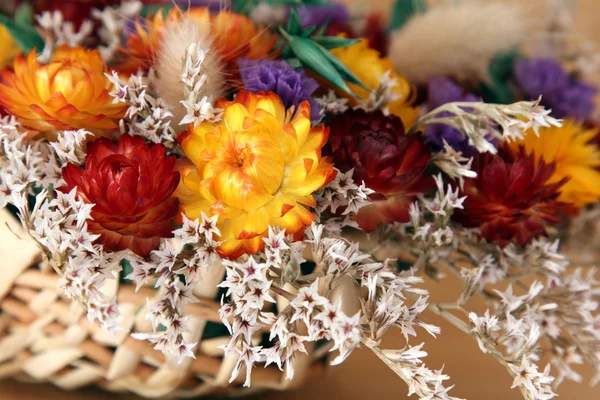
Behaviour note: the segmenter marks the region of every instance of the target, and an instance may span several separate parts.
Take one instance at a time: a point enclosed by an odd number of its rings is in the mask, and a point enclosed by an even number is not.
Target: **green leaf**
[[[26,53],[35,48],[39,52],[43,51],[44,43],[42,38],[34,27],[30,26],[23,26],[16,23],[8,17],[0,14],[0,23],[4,25],[9,31],[18,46]]]
[[[349,82],[357,85],[366,90],[370,90],[338,59],[326,49],[316,43],[316,46],[334,67],[342,77],[345,80]]]
[[[513,75],[513,68],[516,61],[520,56],[518,50],[512,50],[500,54],[495,57],[491,62],[489,68],[489,74],[494,77],[500,79],[511,79]]]
[[[426,4],[425,0],[396,0],[396,1],[393,7],[391,20],[390,23],[390,30],[397,30],[403,27],[410,18],[415,14],[426,10]]]
[[[33,25],[34,17],[33,7],[27,3],[22,3],[15,9],[14,19],[15,23],[22,26],[29,26]]]
[[[292,66],[292,67],[296,68],[300,68],[302,67],[302,63],[296,58],[291,58],[286,60],[286,62]]]
[[[320,27],[319,27],[315,34],[315,36],[322,37],[325,33],[329,25],[329,21],[327,21]]]
[[[317,27],[315,26],[311,26],[304,29],[303,30],[301,34],[301,36],[305,37],[306,38],[310,37],[315,31]]]
[[[153,5],[149,5],[142,7],[142,8],[139,14],[141,17],[145,18],[150,14],[155,14],[160,11],[162,12],[163,16],[166,16],[170,10],[173,6],[168,4],[157,4]]]
[[[480,83],[478,90],[479,94],[485,102],[503,104],[510,104],[516,100],[514,94],[509,85],[513,78],[513,69],[515,61],[520,57],[518,51],[514,50],[500,54],[493,59],[488,68],[488,79]]]
[[[291,35],[297,35],[301,34],[302,30],[302,27],[301,22],[295,8],[291,8],[289,16],[289,20],[287,30]]]
[[[124,259],[122,259],[120,263],[122,269],[119,274],[119,282],[122,283],[131,283],[131,281],[125,278],[129,275],[134,271],[132,266],[129,261],[130,260]]]
[[[329,50],[341,47],[345,47],[353,45],[359,43],[361,39],[351,39],[340,37],[329,37],[317,36],[312,38],[314,41],[326,49]]]
[[[515,101],[513,93],[510,89],[506,82],[499,81],[495,79],[490,78],[488,82],[482,82],[479,87],[478,91],[483,101],[487,103],[504,104],[509,104]]]
[[[302,37],[289,35],[285,30],[280,27],[280,31],[287,40],[289,46],[303,66],[313,71],[336,86],[350,94],[354,95],[348,85],[335,67],[331,64],[323,53],[312,40]]]

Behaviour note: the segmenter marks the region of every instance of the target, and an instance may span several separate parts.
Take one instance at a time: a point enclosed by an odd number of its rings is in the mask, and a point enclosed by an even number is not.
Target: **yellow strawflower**
[[[417,121],[419,114],[418,107],[413,106],[416,93],[406,79],[395,72],[391,59],[383,57],[375,50],[369,47],[367,40],[362,40],[358,43],[350,46],[333,49],[330,52],[336,57],[370,90],[376,91],[380,88],[381,78],[388,72],[390,80],[395,80],[396,84],[391,91],[398,98],[387,105],[390,113],[401,118],[406,129],[410,129]],[[353,84],[348,84],[355,94],[361,98],[369,98],[369,91]],[[351,105],[358,105],[358,99],[341,90],[337,90],[338,95],[348,98]]]
[[[556,182],[566,177],[571,178],[561,187],[560,201],[571,203],[576,207],[581,207],[587,204],[597,202],[600,198],[600,172],[598,168],[600,164],[600,150],[593,140],[598,133],[596,129],[587,129],[580,123],[564,119],[562,127],[555,127],[541,128],[538,136],[532,131],[528,131],[524,139],[509,143],[510,150],[517,152],[522,146],[528,154],[535,153],[537,164],[542,157],[548,163],[555,162],[555,170],[548,183]]]
[[[0,70],[12,64],[15,57],[23,51],[17,46],[15,41],[9,31],[4,25],[0,24]]]
[[[287,233],[299,233],[316,218],[308,208],[315,205],[313,193],[332,179],[335,175],[331,162],[321,155],[321,149],[327,140],[328,128],[321,126],[311,128],[309,103],[303,102],[292,117],[291,110],[285,109],[279,97],[275,93],[257,94],[241,91],[232,102],[220,99],[215,106],[224,109],[223,119],[217,123],[203,122],[196,127],[192,125],[179,139],[186,155],[194,165],[181,170],[182,179],[176,195],[182,204],[182,211],[191,219],[199,218],[203,212],[210,216],[218,214],[218,227],[221,233],[219,253],[223,256],[236,258],[245,253],[255,253],[263,247],[263,237],[267,236],[269,225],[285,228]]]

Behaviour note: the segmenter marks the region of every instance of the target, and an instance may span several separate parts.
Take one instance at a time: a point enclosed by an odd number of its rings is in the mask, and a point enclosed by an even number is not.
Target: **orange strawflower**
[[[269,58],[274,58],[277,54],[274,50],[278,37],[264,28],[256,25],[252,20],[243,15],[224,10],[211,14],[207,7],[199,7],[183,12],[176,8],[171,9],[165,18],[161,11],[153,16],[149,16],[143,24],[138,21],[134,32],[130,33],[126,43],[126,47],[120,50],[128,60],[116,68],[122,72],[134,72],[139,68],[145,69],[152,65],[154,56],[160,47],[163,33],[169,24],[177,23],[184,18],[188,18],[196,23],[199,29],[207,30],[210,37],[214,38],[213,47],[229,72],[235,73],[237,69],[237,59],[241,57],[250,59]]]
[[[55,131],[84,128],[96,134],[105,134],[118,128],[119,120],[124,116],[127,106],[122,104],[113,104],[109,93],[113,84],[103,75],[107,70],[98,50],[85,50],[81,47],[70,48],[63,46],[56,50],[48,64],[44,65],[37,60],[35,51],[31,51],[26,58],[20,55],[15,58],[13,71],[3,70],[0,88],[0,104],[8,114],[15,116],[24,127],[30,131],[30,137],[34,137],[41,133],[49,133],[51,137]]]

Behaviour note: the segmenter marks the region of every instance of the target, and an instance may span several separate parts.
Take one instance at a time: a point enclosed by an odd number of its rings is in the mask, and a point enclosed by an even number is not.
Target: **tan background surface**
[[[522,399],[517,391],[510,389],[511,381],[504,369],[489,357],[480,353],[475,342],[451,326],[433,316],[430,322],[442,326],[442,334],[437,340],[427,339],[425,349],[430,355],[426,361],[430,368],[440,368],[445,364],[444,371],[451,376],[451,384],[456,385],[451,393],[455,396],[476,400],[503,400]],[[255,397],[269,400],[282,399],[292,400],[309,399],[313,400],[324,399],[406,399],[407,389],[403,382],[390,371],[374,356],[368,350],[358,350],[341,366],[331,367],[325,377],[317,381],[308,383],[303,389],[282,393],[270,393]],[[0,381],[0,400],[19,400],[58,399],[70,400],[81,399],[93,400],[124,399],[135,399],[131,395],[109,394],[91,389],[85,391],[66,393],[48,385],[28,384]],[[573,0],[578,29],[600,41],[600,25],[597,20],[600,15],[600,0]],[[566,383],[559,389],[560,399],[576,400],[600,399],[600,386],[593,389],[586,386]],[[450,285],[431,285],[430,289],[435,296],[449,300],[455,300],[456,287]],[[403,338],[389,337],[385,343],[387,348],[399,348],[403,346]],[[374,4],[382,6],[390,0],[372,0]],[[419,341],[425,336],[419,332]],[[519,0],[525,2],[530,0]]]

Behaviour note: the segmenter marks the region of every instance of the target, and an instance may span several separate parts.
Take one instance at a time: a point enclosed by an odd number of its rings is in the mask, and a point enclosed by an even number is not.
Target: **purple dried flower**
[[[321,26],[327,22],[341,24],[347,23],[350,17],[349,11],[345,5],[339,3],[331,2],[331,5],[325,6],[301,6],[296,8],[298,15],[303,27],[312,26]]]
[[[305,100],[309,102],[311,109],[311,120],[315,121],[320,118],[319,105],[312,97],[312,93],[318,88],[318,83],[313,79],[306,76],[302,70],[293,68],[291,65],[284,61],[238,59],[238,63],[245,90],[255,93],[262,91],[266,92],[271,91],[277,94],[281,99],[286,108],[297,106]]]
[[[532,99],[537,99],[540,95],[547,96],[556,92],[564,90],[569,86],[569,75],[556,60],[544,58],[537,58],[533,59],[524,59],[516,62],[514,68],[515,78],[524,95]]]
[[[536,99],[542,95],[542,104],[546,107],[552,109],[554,115],[560,118],[570,117],[580,120],[586,120],[595,108],[594,101],[597,91],[595,87],[572,78],[556,59],[544,58],[533,58],[516,61],[514,69],[515,79],[523,94],[529,99]]]
[[[548,108],[552,109],[554,114],[561,118],[570,117],[584,122],[593,112],[595,108],[595,99],[597,92],[597,88],[583,82],[575,82],[564,90],[547,96]]]
[[[432,110],[450,102],[476,102],[480,100],[474,95],[466,91],[449,78],[441,77],[431,78],[428,84],[428,109]],[[465,154],[473,154],[474,148],[469,145],[467,136],[452,127],[442,124],[434,124],[427,127],[424,134],[425,140],[435,152],[443,150],[443,142],[445,141],[456,150],[461,151]],[[439,113],[440,117],[450,116],[450,113]]]

